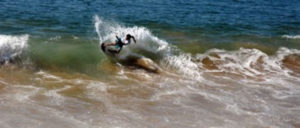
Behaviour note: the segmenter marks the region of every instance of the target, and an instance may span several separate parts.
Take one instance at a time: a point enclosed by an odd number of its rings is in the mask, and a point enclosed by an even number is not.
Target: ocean
[[[130,0],[0,0],[0,128],[7,128],[184,128],[238,128],[242,127],[253,128],[296,128],[300,126],[300,1],[296,0],[266,0],[221,0],[217,1],[205,0]],[[118,55],[107,55],[99,48],[101,44],[115,41],[115,36],[123,37],[127,34],[132,34],[138,42],[126,45]]]

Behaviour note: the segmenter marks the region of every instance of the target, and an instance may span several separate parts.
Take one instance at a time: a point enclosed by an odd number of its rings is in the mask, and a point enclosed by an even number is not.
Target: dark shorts
[[[119,39],[117,39],[116,42],[116,48],[117,50],[121,50],[123,46],[123,44],[121,40]]]

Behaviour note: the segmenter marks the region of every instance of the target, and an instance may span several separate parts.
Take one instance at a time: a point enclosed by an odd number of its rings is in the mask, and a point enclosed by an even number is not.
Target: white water
[[[119,24],[113,22],[105,21],[99,17],[95,15],[95,29],[98,35],[99,39],[99,45],[104,42],[112,42],[116,40],[116,36],[123,38],[127,35],[125,34],[130,34],[134,36],[136,38],[137,42],[135,45],[133,42],[129,45],[124,47],[122,51],[123,51],[121,55],[125,56],[131,53],[130,50],[138,49],[144,51],[145,51],[156,54],[166,54],[169,52],[170,48],[167,42],[163,40],[160,39],[152,34],[147,28],[143,27],[134,26],[132,27],[126,27]]]
[[[300,35],[284,35],[281,37],[285,38],[290,39],[299,39],[300,37]]]
[[[0,61],[7,61],[21,55],[24,50],[28,47],[27,40],[28,42],[29,35],[14,36],[10,35],[0,35]]]

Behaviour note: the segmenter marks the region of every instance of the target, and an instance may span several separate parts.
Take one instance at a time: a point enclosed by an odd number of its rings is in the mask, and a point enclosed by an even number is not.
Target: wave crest
[[[126,34],[130,34],[134,36],[136,38],[137,42],[136,44],[127,46],[121,51],[125,51],[126,52],[121,54],[123,55],[127,53],[130,53],[130,50],[134,50],[146,52],[156,54],[165,54],[169,52],[170,48],[167,42],[161,39],[160,39],[152,34],[151,31],[144,27],[132,26],[134,27],[126,27],[119,24],[101,19],[100,17],[96,15],[94,19],[95,19],[95,28],[99,38],[99,46],[101,43],[108,42],[112,42],[116,39],[116,35],[122,38],[126,36]]]
[[[22,54],[24,50],[28,47],[28,43],[29,35],[11,36],[13,35],[0,35],[0,62],[6,62],[14,59]]]
[[[173,56],[167,57],[164,61],[168,68],[174,69],[185,75],[191,76],[195,78],[201,78],[203,72],[209,72],[228,73],[233,74],[244,77],[257,77],[268,76],[276,74],[290,76],[290,73],[295,71],[286,67],[286,63],[293,64],[295,70],[295,64],[298,64],[297,60],[299,59],[300,51],[296,49],[281,48],[277,51],[275,55],[269,55],[257,49],[252,49],[240,48],[239,50],[233,51],[229,51],[217,49],[212,49],[203,54],[198,54],[194,56],[186,53],[183,53],[178,56]]]
[[[282,37],[284,38],[293,39],[300,39],[300,35],[283,35]]]

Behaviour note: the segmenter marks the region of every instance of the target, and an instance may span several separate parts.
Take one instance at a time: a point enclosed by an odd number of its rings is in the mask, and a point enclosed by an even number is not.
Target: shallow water
[[[256,127],[300,127],[300,61],[299,16],[298,1],[283,1],[279,0],[270,2],[260,1],[231,1],[227,0],[218,2],[204,1],[136,1],[128,3],[127,1],[47,1],[1,1],[0,16],[0,61],[2,65],[0,69],[0,128],[26,127],[37,128],[51,128],[55,127],[70,128],[110,128],[114,127],[129,128],[151,127],[174,128],[222,127],[226,128]],[[119,56],[113,57],[106,56],[99,48],[100,43],[115,41],[115,35],[122,37],[129,33],[134,35],[138,42],[125,47]],[[159,72],[145,71],[145,66],[150,68],[153,64],[159,68]],[[142,61],[143,67],[135,58],[150,58],[150,63]]]

